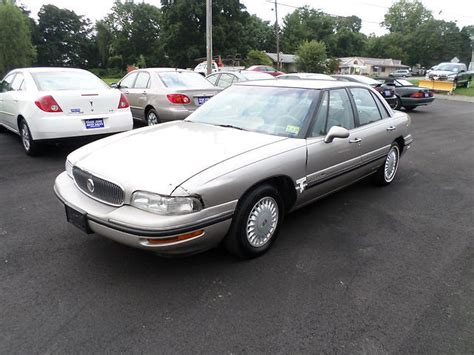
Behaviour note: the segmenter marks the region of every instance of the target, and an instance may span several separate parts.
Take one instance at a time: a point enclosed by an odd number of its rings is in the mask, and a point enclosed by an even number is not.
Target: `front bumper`
[[[54,190],[58,198],[67,206],[85,216],[89,228],[93,232],[120,243],[133,247],[146,250],[151,250],[160,254],[175,255],[196,253],[209,249],[218,245],[227,233],[231,225],[232,217],[237,201],[234,201],[205,209],[196,213],[182,216],[161,216],[126,205],[119,207],[110,206],[97,201],[87,196],[78,189],[71,178],[64,172],[56,178]],[[199,231],[196,236],[184,240],[170,241],[172,238]]]

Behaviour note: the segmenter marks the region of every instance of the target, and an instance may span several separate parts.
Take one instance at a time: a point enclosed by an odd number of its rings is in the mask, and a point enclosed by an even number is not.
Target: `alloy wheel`
[[[398,146],[394,145],[395,146],[392,146],[386,158],[384,166],[384,178],[386,182],[391,182],[394,178],[396,174],[398,168],[399,158],[399,151]]]

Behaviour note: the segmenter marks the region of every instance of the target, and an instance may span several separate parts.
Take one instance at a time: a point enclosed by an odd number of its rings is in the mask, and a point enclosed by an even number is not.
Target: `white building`
[[[409,69],[409,66],[401,64],[401,60],[393,59],[376,58],[358,57],[342,57],[344,58],[339,58],[340,62],[339,67],[339,74],[356,74],[376,76],[386,76],[392,72],[398,69]]]

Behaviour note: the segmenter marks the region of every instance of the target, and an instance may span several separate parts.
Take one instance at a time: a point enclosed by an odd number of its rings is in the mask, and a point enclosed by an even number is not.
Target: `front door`
[[[302,202],[305,203],[322,196],[343,186],[351,181],[354,177],[354,168],[360,164],[360,152],[359,139],[353,134],[355,123],[352,107],[347,91],[344,89],[334,89],[323,93],[321,104],[307,140],[307,172],[305,184],[306,190],[302,197]],[[340,126],[349,130],[350,136],[344,139],[338,138],[329,143],[324,142],[325,136],[332,126]]]
[[[130,103],[133,117],[135,117],[142,120],[146,120],[145,113],[145,109],[148,103],[148,99],[150,83],[151,79],[149,73],[144,71],[140,71],[135,82],[133,89],[130,90],[130,95],[133,101]]]
[[[0,84],[0,123],[11,128],[10,124],[6,123],[11,121],[11,115],[10,108],[8,108],[9,104],[7,104],[11,98],[11,93],[13,90],[11,86],[16,74],[14,73],[5,77],[3,81]]]

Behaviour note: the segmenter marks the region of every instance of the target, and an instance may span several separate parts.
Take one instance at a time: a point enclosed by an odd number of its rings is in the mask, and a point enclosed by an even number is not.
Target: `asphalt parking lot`
[[[255,260],[241,261],[218,249],[187,258],[167,259],[119,245],[104,238],[84,234],[66,222],[63,207],[55,197],[52,188],[55,177],[64,169],[65,157],[75,146],[50,146],[45,156],[33,159],[25,155],[17,137],[9,133],[0,133],[0,353],[97,353],[101,352],[168,353],[255,353],[472,353],[474,349],[474,103],[438,100],[431,106],[423,107],[412,113],[414,144],[402,161],[396,181],[388,187],[375,188],[366,180],[287,217],[279,238],[269,253]]]

